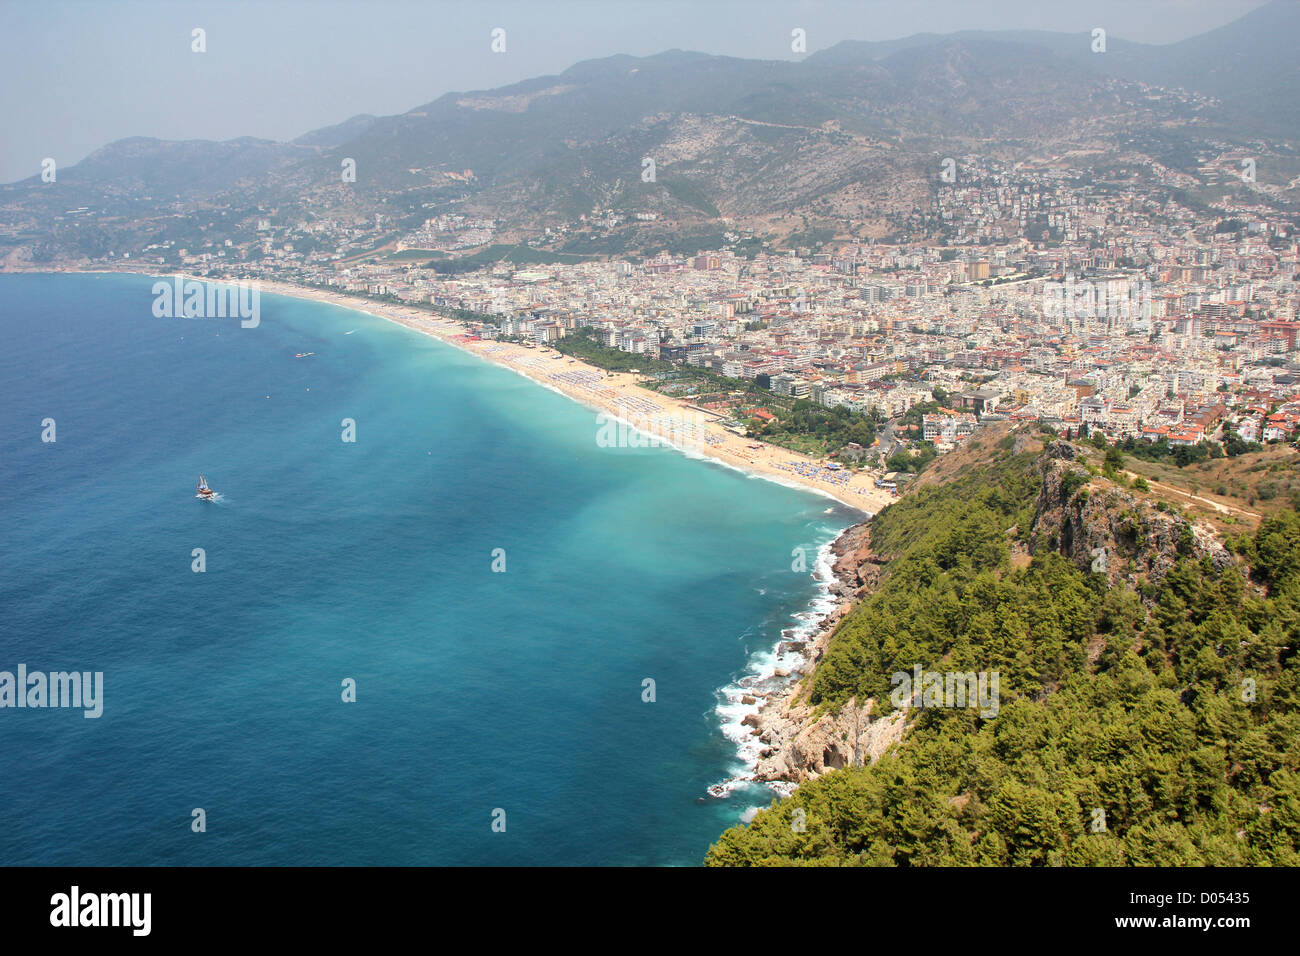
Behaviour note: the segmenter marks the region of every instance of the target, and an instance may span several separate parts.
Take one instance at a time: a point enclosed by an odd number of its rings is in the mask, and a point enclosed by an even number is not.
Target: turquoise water
[[[230,319],[155,319],[151,278],[132,276],[5,276],[0,278],[0,669],[103,671],[104,715],[86,720],[79,710],[0,708],[0,863],[19,864],[696,864],[720,831],[772,794],[746,786],[723,800],[706,797],[706,788],[738,771],[735,746],[719,731],[718,690],[737,678],[817,594],[814,579],[790,570],[792,548],[821,546],[854,517],[834,502],[660,448],[599,448],[595,412],[498,367],[393,324],[338,307],[263,294],[258,328]],[[213,504],[193,497],[200,471],[222,498]],[[191,832],[192,809],[206,810],[207,832]],[[342,418],[356,420],[356,443],[342,442]],[[193,548],[205,549],[206,572],[191,571]],[[56,420],[56,442],[41,441],[44,418]],[[356,680],[356,702],[341,700],[344,678]],[[642,679],[655,680],[655,702],[642,702]],[[496,548],[505,549],[505,573],[491,570]],[[492,830],[495,809],[505,810],[505,833]]]

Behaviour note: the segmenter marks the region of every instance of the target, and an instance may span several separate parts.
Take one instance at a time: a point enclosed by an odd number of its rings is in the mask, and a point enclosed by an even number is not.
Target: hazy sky
[[[578,61],[620,53],[646,55],[676,48],[745,57],[791,59],[790,31],[804,28],[810,54],[846,39],[882,40],[923,32],[1022,28],[1082,32],[1102,26],[1113,36],[1151,43],[1170,43],[1222,25],[1261,5],[1263,0],[798,0],[688,0],[583,0],[492,2],[437,0],[272,0],[212,3],[147,0],[0,0],[0,183],[36,174],[44,156],[68,166],[109,141],[137,135],[174,139],[225,139],[244,135],[285,140],[361,113],[398,114],[453,90],[486,89],[562,70]],[[492,53],[490,33],[495,26],[506,29],[506,53]],[[206,29],[207,53],[191,53],[191,30]]]

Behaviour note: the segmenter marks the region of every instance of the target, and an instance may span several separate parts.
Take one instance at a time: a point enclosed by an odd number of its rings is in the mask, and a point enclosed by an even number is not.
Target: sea
[[[596,411],[458,348],[353,309],[262,293],[259,321],[157,316],[156,277],[119,274],[0,275],[0,672],[102,674],[99,717],[80,707],[0,707],[0,865],[698,865],[717,836],[775,798],[767,787],[736,781],[754,754],[738,695],[771,677],[782,632],[807,633],[824,603],[827,544],[861,515],[831,500],[664,447],[601,447]],[[208,502],[194,494],[201,473],[218,495]]]

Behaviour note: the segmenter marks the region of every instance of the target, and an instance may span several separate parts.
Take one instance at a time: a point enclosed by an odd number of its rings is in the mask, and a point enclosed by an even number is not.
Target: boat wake
[[[221,500],[221,496],[208,486],[205,475],[200,474],[195,497],[200,500],[215,501]]]

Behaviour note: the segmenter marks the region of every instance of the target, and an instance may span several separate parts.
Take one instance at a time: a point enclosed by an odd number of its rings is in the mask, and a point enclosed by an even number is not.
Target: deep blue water
[[[103,671],[104,716],[86,720],[78,710],[0,708],[0,863],[12,864],[696,864],[720,831],[772,794],[752,789],[715,801],[704,789],[736,771],[734,746],[719,733],[716,690],[744,671],[749,654],[770,647],[815,594],[815,581],[790,570],[792,548],[821,546],[854,517],[829,501],[660,448],[599,448],[595,412],[463,352],[395,325],[338,307],[263,294],[260,327],[244,330],[235,319],[155,319],[151,278],[131,276],[1,276],[0,290],[0,669]],[[193,497],[200,471],[223,497],[214,504]],[[207,833],[191,832],[191,810],[206,810]],[[344,417],[356,419],[356,443],[340,440]],[[206,572],[191,571],[192,548],[206,549]],[[42,419],[56,420],[56,442],[41,442]],[[492,573],[492,549],[505,549],[506,573]],[[341,701],[343,679],[357,681],[356,703]],[[493,809],[506,810],[506,832],[492,832]],[[656,680],[656,702],[641,701],[645,677]]]

